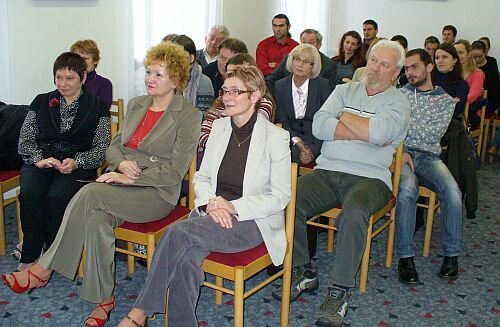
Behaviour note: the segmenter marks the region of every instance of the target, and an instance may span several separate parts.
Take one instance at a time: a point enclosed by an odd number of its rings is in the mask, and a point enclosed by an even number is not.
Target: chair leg
[[[391,211],[390,218],[391,222],[389,226],[389,228],[387,240],[387,249],[385,266],[389,269],[392,265],[394,247],[395,229],[395,209],[394,207]]]
[[[289,321],[290,301],[291,279],[291,275],[292,259],[291,255],[286,255],[283,263],[285,271],[283,275],[282,292],[280,321],[281,327],[287,327]],[[291,245],[289,241],[288,244],[289,251]]]
[[[23,240],[23,234],[20,216],[20,207],[19,194],[19,190],[17,190],[16,193],[16,212],[18,231],[18,236],[19,242],[22,242]]]
[[[328,229],[327,234],[328,232],[327,250],[328,253],[332,253],[333,252],[334,244],[334,232],[336,232],[332,229]],[[329,225],[330,227],[334,227],[335,225],[335,219],[329,217],[328,219],[329,221]]]
[[[492,120],[489,119],[485,120],[484,128],[485,128],[484,132],[484,136],[482,141],[481,160],[483,162],[485,161],[487,149],[488,141],[489,128],[490,128],[491,121]]]
[[[133,274],[135,271],[135,261],[134,256],[130,255],[127,255],[127,262],[128,272],[129,274]],[[134,251],[134,247],[132,242],[127,242],[127,250],[130,251]]]
[[[85,248],[82,252],[82,254],[80,262],[78,269],[78,274],[79,278],[83,278],[84,274],[84,267],[86,259],[86,255]]]
[[[370,217],[365,249],[362,259],[361,264],[360,278],[360,282],[359,291],[363,293],[364,292],[366,291],[366,288],[368,276],[369,260],[370,258],[371,244],[373,225],[373,216]]]
[[[149,233],[147,239],[147,243],[148,243],[146,248],[147,254],[147,271],[149,272],[153,257],[155,249],[155,238],[153,233]]]
[[[214,291],[215,297],[215,303],[219,305],[222,304],[223,298],[223,292],[216,290]],[[215,276],[216,281],[215,282],[216,285],[220,287],[224,287],[224,280],[223,278],[219,276]]]
[[[5,225],[4,210],[3,197],[3,193],[0,193],[0,197],[1,195],[2,199],[0,202],[1,207],[0,208],[0,256],[5,256],[6,254],[6,244]]]
[[[164,327],[168,327],[168,303],[169,293],[169,289],[167,289],[166,295],[165,308],[164,323]]]
[[[436,193],[432,192],[429,198],[429,202],[428,206],[427,217],[426,227],[424,239],[423,250],[423,256],[426,257],[429,255],[430,246],[432,233],[434,214],[435,216],[436,198]]]
[[[235,267],[234,296],[234,327],[244,327],[244,272],[242,267]]]

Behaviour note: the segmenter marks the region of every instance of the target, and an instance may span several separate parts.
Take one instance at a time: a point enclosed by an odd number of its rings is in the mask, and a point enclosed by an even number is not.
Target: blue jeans
[[[408,164],[404,165],[402,170],[396,209],[396,255],[401,258],[412,257],[415,255],[415,246],[413,239],[415,228],[416,213],[417,201],[419,196],[418,188],[419,184],[429,188],[436,193],[441,205],[441,220],[442,242],[443,255],[448,256],[457,256],[460,254],[462,237],[462,199],[460,190],[456,182],[446,166],[439,157],[433,154],[409,150],[408,152],[412,155],[415,168],[415,173]]]

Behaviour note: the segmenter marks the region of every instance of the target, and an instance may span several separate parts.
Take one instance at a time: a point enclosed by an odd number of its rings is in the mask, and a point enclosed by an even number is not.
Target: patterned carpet
[[[415,259],[421,282],[413,288],[402,284],[397,279],[396,264],[390,269],[384,267],[383,262],[385,254],[385,233],[377,238],[373,245],[369,274],[369,284],[365,293],[354,292],[344,326],[500,326],[500,281],[498,277],[500,269],[499,252],[500,218],[500,177],[498,173],[500,166],[498,162],[494,164],[484,164],[479,173],[479,209],[475,220],[464,219],[463,255],[459,258],[460,276],[455,282],[445,282],[436,275],[441,265],[439,219],[436,217],[429,257],[425,258],[418,254]],[[71,281],[55,274],[46,288],[34,290],[31,294],[16,295],[4,286],[0,285],[0,327],[43,326],[82,326],[86,316],[94,306],[78,298],[80,280]],[[330,280],[328,269],[333,263],[334,255],[325,252],[326,233],[320,234],[317,262],[320,278],[320,290],[314,294],[306,294],[291,305],[289,326],[313,326]],[[117,264],[117,287],[116,291],[118,306],[112,313],[108,326],[115,326],[130,309],[137,294],[144,282],[146,268],[139,267],[134,275],[127,276],[125,261],[119,260]],[[279,286],[278,282],[248,298],[245,303],[245,326],[279,326],[279,302],[272,298],[271,291]],[[232,326],[233,320],[232,298],[225,296],[225,305],[215,306],[211,290],[202,288],[197,312],[200,326]],[[6,211],[7,238],[9,251],[13,249],[16,241],[16,223],[14,217],[15,208],[11,206]],[[0,258],[1,273],[15,269],[17,262],[10,255]],[[416,234],[417,253],[421,253],[423,238],[422,228]],[[163,316],[159,315],[156,321],[150,321],[148,326],[163,326]],[[256,283],[264,276],[263,272],[249,282]]]

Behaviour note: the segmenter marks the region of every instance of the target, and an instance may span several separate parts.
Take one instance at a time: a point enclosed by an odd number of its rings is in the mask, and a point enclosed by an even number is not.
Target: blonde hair
[[[465,65],[462,65],[462,71],[463,75],[476,71],[478,68],[474,59],[471,54],[472,49],[471,45],[468,40],[462,39],[460,39],[453,44],[455,45],[459,44],[463,45],[466,51],[468,56]]]
[[[292,73],[292,66],[293,58],[297,56],[301,56],[301,55],[309,57],[313,62],[313,66],[311,72],[311,79],[318,77],[322,68],[321,63],[321,58],[319,52],[317,48],[309,44],[301,44],[297,46],[289,53],[286,65],[286,69]]]
[[[182,46],[169,42],[161,42],[161,43],[150,48],[147,53],[144,62],[144,66],[147,67],[153,64],[158,64],[165,67],[165,69],[169,77],[174,83],[178,91],[183,91],[187,84],[190,77],[190,58],[188,52],[186,52]]]
[[[90,55],[95,63],[95,67],[97,67],[97,64],[100,59],[100,52],[98,48],[97,44],[94,40],[88,39],[84,40],[80,40],[76,42],[71,46],[70,51],[75,53],[77,52],[81,52]]]

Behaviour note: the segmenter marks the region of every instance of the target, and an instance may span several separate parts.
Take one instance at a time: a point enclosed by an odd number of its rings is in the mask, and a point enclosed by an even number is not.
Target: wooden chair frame
[[[17,174],[4,180],[0,182],[0,255],[3,256],[6,254],[6,244],[5,223],[4,208],[10,204],[16,202],[18,198],[17,195],[4,199],[4,193],[15,189],[20,186],[20,177],[18,170]],[[17,171],[9,171],[11,172],[15,172]]]
[[[391,267],[392,263],[395,231],[395,214],[396,200],[399,187],[402,164],[403,144],[400,144],[396,151],[393,163],[393,177],[392,194],[391,198],[385,206],[373,214],[369,220],[368,231],[366,239],[366,244],[363,256],[361,262],[361,266],[359,288],[360,292],[365,292],[368,276],[369,263],[371,247],[371,240],[383,231],[388,228],[387,250],[385,264],[386,267]],[[334,232],[336,230],[335,221],[342,209],[338,207],[329,210],[321,214],[308,219],[307,224],[318,227],[323,228],[328,230],[327,252],[333,252]],[[318,222],[321,217],[328,217],[328,225]],[[376,223],[389,216],[381,225]]]
[[[419,186],[419,196],[428,198],[428,204],[417,203],[418,208],[419,207],[427,208],[426,226],[424,239],[423,250],[423,256],[426,257],[429,255],[430,244],[431,240],[433,224],[435,213],[440,206],[436,193],[428,188],[423,186]]]
[[[484,139],[485,129],[486,103],[480,109],[481,114],[480,117],[480,122],[479,126],[475,129],[470,131],[475,143],[478,155],[484,162],[484,157],[483,148],[484,148],[483,144],[488,142]],[[469,117],[469,113],[470,105],[466,103],[464,114],[465,118],[465,122],[467,122]],[[484,90],[482,94],[482,98],[487,99],[487,90]]]
[[[291,179],[292,183],[291,198],[286,210],[285,227],[287,243],[287,247],[283,267],[275,274],[257,285],[251,289],[245,291],[245,281],[272,264],[272,261],[268,252],[245,266],[231,266],[212,260],[208,258],[203,261],[202,268],[204,272],[215,276],[215,283],[208,282],[204,282],[204,286],[211,288],[215,290],[215,300],[216,304],[221,304],[223,293],[234,296],[234,327],[240,327],[244,326],[244,300],[280,277],[283,276],[283,286],[281,308],[281,326],[288,326],[289,304],[291,281],[292,258],[294,225],[295,221],[295,211],[298,165],[292,162]],[[224,279],[232,281],[235,284],[233,290],[224,286]],[[167,316],[165,316],[165,327],[168,323]]]
[[[113,100],[112,103],[112,108],[110,108],[111,118],[111,134],[112,138],[116,135],[121,125],[124,118],[124,99],[122,98],[118,98],[117,100]],[[113,106],[114,106],[118,107],[116,111],[112,110]],[[113,118],[116,117],[116,120]]]

